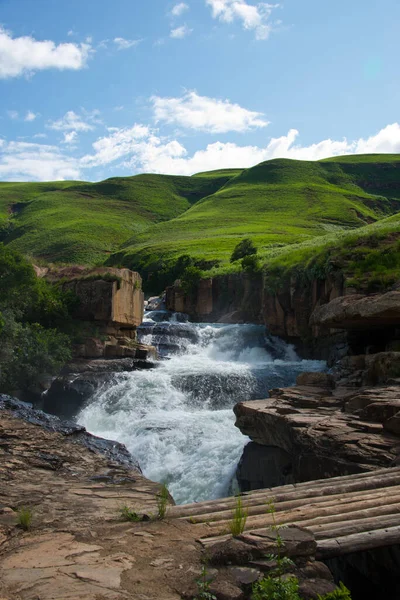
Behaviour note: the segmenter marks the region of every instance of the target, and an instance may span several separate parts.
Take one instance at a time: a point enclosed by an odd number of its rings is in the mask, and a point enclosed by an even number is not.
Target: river
[[[155,369],[119,373],[93,396],[90,402],[79,414],[77,421],[93,434],[122,442],[139,462],[145,476],[152,480],[165,482],[177,504],[220,497],[232,493],[234,473],[244,446],[249,441],[234,425],[233,406],[239,401],[267,397],[269,389],[294,384],[298,372],[323,370],[324,362],[299,359],[293,348],[278,338],[266,336],[264,327],[256,325],[197,324],[188,322],[185,315],[156,311],[147,313],[138,333],[140,341],[156,346],[161,357]]]

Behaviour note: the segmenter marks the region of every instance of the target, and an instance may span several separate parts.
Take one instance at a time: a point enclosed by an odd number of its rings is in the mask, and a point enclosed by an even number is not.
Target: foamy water
[[[232,409],[236,402],[267,396],[268,388],[293,384],[297,374],[302,371],[316,371],[324,369],[324,362],[299,360],[292,347],[276,338],[266,339],[264,327],[253,325],[210,325],[179,322],[185,318],[174,315],[169,321],[158,321],[168,316],[158,312],[148,314],[140,332],[142,341],[156,345],[163,357],[155,369],[116,374],[113,379],[96,394],[78,417],[79,422],[96,435],[122,442],[139,462],[146,477],[156,481],[165,482],[177,503],[197,501],[224,496],[229,493],[233,476],[244,446],[249,441],[234,425],[235,418]]]

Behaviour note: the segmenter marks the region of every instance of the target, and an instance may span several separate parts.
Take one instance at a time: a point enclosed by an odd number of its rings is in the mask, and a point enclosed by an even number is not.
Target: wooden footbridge
[[[324,559],[375,548],[400,544],[400,467],[392,468],[333,478],[288,485],[245,493],[242,497],[244,509],[248,512],[245,530],[255,532],[268,528],[273,522],[273,515],[267,512],[269,503],[273,501],[275,508],[275,519],[278,524],[293,524],[307,528],[315,534],[318,549],[317,558]],[[172,507],[169,511],[168,518],[185,519],[199,525],[199,538],[205,547],[227,538],[236,502],[235,497]],[[208,530],[204,536],[205,524]]]

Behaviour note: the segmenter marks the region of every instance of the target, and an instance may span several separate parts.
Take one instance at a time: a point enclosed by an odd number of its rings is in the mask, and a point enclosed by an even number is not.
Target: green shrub
[[[241,265],[243,270],[247,272],[254,273],[258,272],[261,270],[261,266],[259,258],[256,255],[252,254],[254,255],[245,256],[241,261]]]
[[[230,262],[233,262],[242,258],[253,255],[257,254],[257,249],[250,238],[245,238],[238,243],[235,247],[230,258]]]
[[[210,582],[207,576],[207,571],[206,566],[203,566],[201,576],[196,581],[198,589],[198,593],[194,599],[195,600],[217,600],[216,596],[210,592]]]
[[[27,531],[31,528],[33,516],[32,510],[30,508],[26,507],[20,507],[17,511],[17,526],[21,528],[25,531]]]
[[[278,577],[276,578],[269,576],[257,582],[253,586],[251,600],[301,600],[298,592],[299,584],[296,577],[288,577],[284,579]]]
[[[351,594],[350,592],[342,582],[340,582],[339,587],[338,589],[337,589],[333,592],[326,594],[322,596],[318,595],[318,600],[351,600]]]
[[[119,509],[119,513],[122,520],[125,521],[134,522],[138,522],[142,520],[140,516],[135,512],[128,507],[128,506],[124,505]]]
[[[243,508],[243,504],[241,496],[236,496],[235,508],[232,517],[232,519],[229,524],[230,531],[233,537],[240,535],[244,531],[246,522],[247,521],[248,511]]]
[[[157,518],[161,520],[165,518],[169,501],[169,492],[167,487],[165,483],[164,483],[161,488],[156,497],[157,501],[157,510],[158,508]]]

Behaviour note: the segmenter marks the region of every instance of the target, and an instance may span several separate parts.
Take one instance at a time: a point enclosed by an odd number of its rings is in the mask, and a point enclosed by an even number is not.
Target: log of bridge
[[[328,539],[318,541],[316,557],[319,560],[323,560],[336,557],[347,554],[368,550],[375,548],[382,547],[391,546],[400,544],[400,525],[392,527],[344,536],[338,538]]]
[[[344,494],[352,492],[382,488],[400,485],[400,468],[381,470],[367,473],[311,482],[307,484],[299,484],[266,489],[255,492],[250,492],[242,496],[243,506],[248,508],[256,506],[265,507],[268,500],[273,499],[277,510],[279,510],[279,504],[284,502],[306,500],[310,501],[314,498]],[[208,517],[203,520],[209,520],[211,514],[226,511],[233,510],[237,500],[232,497],[225,499],[172,507],[169,513],[170,517],[177,518],[187,518],[191,516],[199,517],[201,515]]]
[[[293,524],[306,527],[313,531],[319,525],[334,526],[334,523],[346,522],[348,523],[358,519],[367,518],[382,518],[388,515],[394,515],[399,523],[400,521],[400,494],[388,498],[386,494],[379,497],[362,498],[357,502],[351,501],[342,506],[336,502],[328,505],[326,503],[313,505],[294,511],[281,512],[277,521],[280,524]],[[269,527],[273,524],[274,517],[269,514],[265,514],[255,524],[254,520],[247,519],[245,529],[255,531]],[[229,530],[229,521],[223,521],[215,524],[210,524],[208,537],[212,537],[214,541]]]
[[[389,497],[386,489],[367,490],[345,495],[339,494],[321,498],[315,497],[306,501],[299,499],[295,501],[276,503],[275,508],[275,517],[278,523],[285,523],[302,518],[302,515],[325,516],[352,512],[358,510],[394,504],[400,501],[400,485],[390,488],[391,492]],[[267,511],[267,504],[248,508],[248,516],[245,528],[260,527],[272,523],[274,517]],[[232,519],[233,510],[216,513],[211,513],[190,518],[192,523],[208,523],[211,529],[219,528],[223,524]]]

